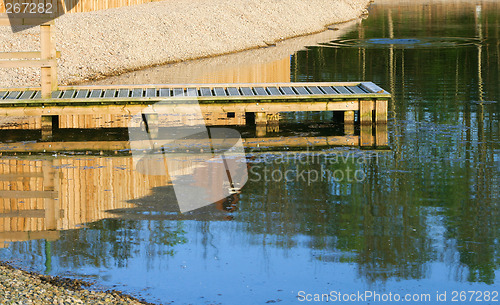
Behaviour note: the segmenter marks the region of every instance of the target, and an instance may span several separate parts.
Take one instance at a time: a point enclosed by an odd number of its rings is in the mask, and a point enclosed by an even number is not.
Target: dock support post
[[[360,145],[363,146],[374,146],[373,128],[371,124],[360,125]]]
[[[49,64],[41,67],[41,84],[42,98],[50,98],[53,91],[57,90],[56,53],[55,41],[54,32],[54,21],[40,25],[41,35],[41,60],[51,60],[53,61]]]
[[[387,124],[377,124],[375,127],[375,131],[376,145],[379,146],[388,146],[388,139]]]
[[[345,111],[344,114],[344,124],[354,124],[354,111]]]
[[[279,132],[279,127],[280,113],[278,112],[276,113],[267,113],[267,119],[266,117],[267,123],[267,132]]]
[[[255,115],[255,121],[256,125],[266,125],[267,123],[267,113],[263,112],[256,112]]]
[[[54,126],[54,116],[48,115],[42,115],[41,118],[41,127],[42,141],[48,140],[48,139],[52,138]]]
[[[363,125],[368,124],[372,124],[373,111],[374,109],[373,105],[373,101],[369,100],[360,100],[359,103],[359,109],[360,124]]]
[[[386,100],[376,100],[375,105],[375,120],[377,124],[383,124],[387,123],[387,115],[388,101]]]
[[[354,135],[354,124],[350,124],[346,123],[345,125],[344,123],[344,134],[347,135]]]
[[[59,203],[53,198],[44,198],[45,220],[45,230],[57,230],[57,221],[59,218],[60,213],[59,210]],[[42,162],[43,182],[43,191],[55,191],[57,187],[56,182],[56,172],[53,166],[53,161],[46,160]]]
[[[347,135],[353,135],[354,133],[354,111],[345,111],[344,114],[344,133]]]
[[[257,137],[262,137],[266,135],[267,125],[267,113],[263,112],[256,112],[255,114],[256,134]]]

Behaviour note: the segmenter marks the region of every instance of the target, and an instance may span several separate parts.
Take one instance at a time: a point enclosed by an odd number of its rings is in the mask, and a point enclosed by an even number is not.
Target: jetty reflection
[[[60,231],[82,228],[87,224],[108,218],[219,221],[232,220],[232,213],[238,209],[239,193],[233,193],[207,206],[181,214],[172,182],[190,177],[207,190],[218,187],[213,183],[226,174],[224,168],[209,169],[187,153],[174,156],[183,168],[165,168],[164,174],[156,174],[146,171],[138,171],[133,156],[133,148],[141,147],[129,140],[129,128],[134,112],[122,107],[104,107],[100,114],[85,114],[86,108],[80,109],[84,114],[71,114],[24,116],[3,116],[0,121],[0,244],[3,248],[10,242],[37,239],[58,240]],[[387,149],[388,138],[386,125],[365,126],[357,127],[349,124],[330,127],[336,124],[327,123],[325,128],[314,129],[316,134],[298,135],[290,130],[300,130],[296,125],[280,124],[279,117],[256,129],[255,119],[249,120],[243,115],[231,117],[217,113],[204,113],[205,123],[209,126],[232,126],[242,134],[242,142],[246,151],[252,153],[291,150],[301,151],[343,146]],[[155,140],[161,140],[161,135],[167,133],[173,122],[178,123],[179,117],[171,121],[160,118],[159,130],[154,131]],[[198,147],[200,140],[185,138],[171,143],[170,149]]]

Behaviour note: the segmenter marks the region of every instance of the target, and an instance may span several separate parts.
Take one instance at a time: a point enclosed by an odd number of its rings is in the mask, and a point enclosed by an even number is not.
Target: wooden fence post
[[[55,40],[54,25],[54,20],[49,22],[45,23],[40,26],[41,36],[41,60],[50,60],[50,63],[41,67],[41,84],[42,98],[50,98],[53,91],[57,90],[57,68]]]

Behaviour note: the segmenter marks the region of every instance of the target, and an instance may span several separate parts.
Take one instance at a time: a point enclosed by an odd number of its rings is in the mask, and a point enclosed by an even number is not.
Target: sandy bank
[[[65,15],[56,20],[57,34],[57,49],[61,51],[62,56],[58,63],[58,75],[61,84],[73,83],[106,75],[113,75],[154,65],[230,53],[261,46],[280,40],[323,30],[326,25],[347,21],[359,17],[369,4],[369,0],[202,0],[168,0],[135,6],[92,12]],[[16,51],[39,50],[39,28],[24,31],[13,35],[9,27],[0,27],[0,51]],[[0,69],[0,86],[13,87],[39,85],[39,73],[38,69]]]

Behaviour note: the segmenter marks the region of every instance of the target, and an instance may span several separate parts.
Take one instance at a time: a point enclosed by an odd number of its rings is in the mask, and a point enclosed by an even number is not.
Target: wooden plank
[[[352,86],[348,87],[349,90],[356,94],[366,94],[367,92],[363,89],[358,86]]]
[[[75,90],[67,90],[66,92],[65,90],[62,96],[62,98],[67,99],[72,98],[74,96],[75,92]]]
[[[226,92],[225,92],[224,88],[218,87],[214,88],[213,89],[214,94],[215,92],[215,96],[227,96]]]
[[[46,67],[54,65],[58,65],[57,64],[56,60],[52,59],[46,59],[42,60],[4,60],[0,61],[0,68],[14,68],[33,67]]]
[[[307,89],[313,94],[324,94],[323,91],[322,91],[316,86],[308,86]]]
[[[57,198],[58,194],[54,191],[12,191],[0,190],[0,198]]]
[[[92,98],[100,98],[103,90],[99,89],[97,90],[91,90],[90,95],[89,97]]]
[[[261,96],[265,96],[269,95],[265,89],[266,88],[260,87],[254,87],[253,89],[256,94],[257,95]]]
[[[212,90],[211,92],[210,88],[200,88],[201,97],[202,96],[208,96],[206,97],[212,96]]]
[[[268,87],[266,88],[270,95],[276,96],[278,95],[282,95],[282,94],[277,87]]]
[[[229,87],[228,86],[227,91],[230,97],[231,96],[240,96],[241,94],[238,89],[239,88],[233,87]]]
[[[41,58],[41,52],[35,52],[37,51],[33,52],[0,52],[0,59],[32,59]],[[56,58],[60,58],[62,52],[58,51],[56,53]]]
[[[62,91],[55,91],[51,93],[51,97],[54,99],[56,99],[60,98],[61,94],[62,96]]]
[[[75,98],[86,98],[89,94],[90,91],[88,90],[79,90],[76,95]]]
[[[324,92],[326,93],[324,94],[338,94],[338,93],[333,87],[329,86],[322,86],[318,87]]]
[[[140,97],[144,96],[143,95],[143,89],[141,88],[136,88],[138,89],[134,89],[133,88],[131,97],[135,98]]]
[[[159,90],[159,96],[162,97],[170,97],[170,89],[166,88],[163,88]]]
[[[16,99],[20,96],[22,92],[20,91],[13,91],[9,92],[7,96],[3,99],[7,100],[12,99]]]
[[[51,241],[59,239],[60,235],[60,231],[43,231],[21,232],[15,232],[9,231],[11,232],[0,232],[0,240],[24,241],[40,239],[53,240]]]
[[[6,181],[23,179],[28,178],[36,178],[43,177],[43,174],[40,172],[21,172],[21,173],[1,174],[0,175],[0,181]]]
[[[12,217],[29,218],[44,218],[45,216],[45,210],[41,209],[36,209],[32,210],[25,210],[9,211],[5,211],[0,213],[0,218]]]
[[[186,92],[187,94],[187,96],[190,96],[194,97],[198,96],[198,90],[195,88],[187,88]]]
[[[349,90],[348,90],[346,86],[333,86],[334,89],[341,94],[351,94],[353,93]]]
[[[284,95],[296,95],[295,91],[290,87],[280,87],[281,93],[282,91]]]
[[[372,82],[361,82],[359,86],[364,88],[367,92],[373,93],[384,94],[389,94],[388,92],[383,89]]]
[[[156,97],[157,95],[157,90],[154,88],[147,88],[146,91],[146,95],[144,96],[149,97]]]
[[[307,95],[312,94],[303,86],[298,86],[300,87],[295,87],[295,91],[296,90],[298,94],[305,95]]]
[[[184,93],[184,89],[182,88],[175,88],[171,91],[173,91],[173,95],[171,96],[185,96]]]
[[[30,99],[35,95],[35,91],[29,90],[24,92],[23,92],[19,98],[19,99],[23,100],[21,99]]]
[[[247,96],[253,96],[255,95],[253,91],[252,92],[251,88],[247,87],[241,87],[240,90],[242,94],[242,95]]]
[[[117,92],[117,90],[113,89],[109,89],[104,91],[104,97],[106,98],[110,98],[115,97],[115,96]]]
[[[129,94],[130,90],[128,89],[119,89],[118,92],[118,96],[116,97],[122,98],[129,97]]]

